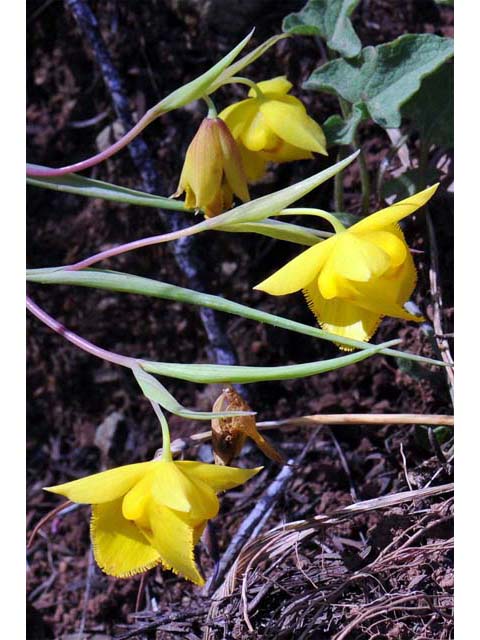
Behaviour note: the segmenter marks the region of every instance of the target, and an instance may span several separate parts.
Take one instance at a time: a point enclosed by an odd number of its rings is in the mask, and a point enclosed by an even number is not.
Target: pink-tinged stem
[[[130,368],[137,363],[136,359],[106,350],[95,345],[80,336],[69,330],[39,307],[28,295],[25,302],[28,310],[50,328],[63,337],[82,350],[106,361],[126,367]]]
[[[164,234],[149,237],[130,242],[102,251],[72,265],[65,266],[64,269],[70,271],[80,270],[103,260],[128,252],[145,247],[171,241],[197,233],[199,225],[194,225],[184,229]]]
[[[57,168],[31,166],[27,164],[27,176],[32,177],[43,177],[58,176],[70,173],[75,173],[96,165],[110,157],[122,149],[141,133],[145,127],[153,121],[159,114],[148,110],[137,124],[112,145],[103,151],[87,159],[71,165]]]

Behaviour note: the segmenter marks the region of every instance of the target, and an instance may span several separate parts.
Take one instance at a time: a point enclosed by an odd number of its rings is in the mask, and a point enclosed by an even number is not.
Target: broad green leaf
[[[208,92],[209,94],[215,91],[232,77],[237,75],[239,71],[249,65],[257,59],[271,47],[281,40],[288,37],[288,34],[280,34],[271,37],[252,51],[239,60],[235,62],[225,69],[221,74],[209,87]]]
[[[183,106],[200,98],[204,95],[210,93],[211,87],[215,81],[235,59],[248,43],[253,34],[253,29],[239,44],[215,65],[199,77],[174,91],[162,100],[156,105],[151,110],[153,114],[159,115]]]
[[[148,372],[198,383],[247,383],[300,378],[307,377],[334,370],[359,362],[380,352],[385,348],[400,342],[399,340],[394,340],[379,345],[371,346],[367,349],[327,360],[294,365],[263,367],[219,365],[205,364],[196,365],[158,362],[139,360],[139,365]],[[160,404],[160,400],[155,400]]]
[[[90,269],[78,271],[70,271],[60,268],[45,268],[27,270],[27,281],[45,284],[60,284],[103,289],[125,293],[131,293],[143,295],[211,308],[223,312],[239,316],[295,332],[361,349],[369,349],[373,346],[368,343],[341,337],[318,328],[307,325],[249,307],[218,296],[203,293],[154,280],[138,276],[118,272]],[[443,362],[405,352],[389,349],[385,349],[382,354],[424,363],[444,366]]]
[[[454,110],[454,86],[453,63],[446,63],[432,74],[423,80],[420,88],[402,108],[402,115],[411,120],[411,128],[419,133],[425,143],[434,144],[448,148],[452,147],[454,140],[453,136],[454,126],[453,120]]]
[[[146,372],[145,368],[139,367],[132,367],[132,371],[145,396],[165,409],[176,415],[186,418],[197,420],[210,420],[213,418],[220,418],[233,417],[243,415],[255,415],[255,412],[244,412],[240,411],[234,412],[203,412],[191,410],[186,408],[178,402],[158,380]],[[187,367],[191,366],[195,367],[199,365],[186,365]]]
[[[303,87],[307,89],[329,92],[341,97],[353,105],[364,106],[373,120],[384,128],[398,128],[401,123],[400,107],[419,89],[422,79],[432,73],[453,55],[453,40],[432,34],[408,34],[400,37],[392,42],[374,47],[365,47],[357,59],[348,61],[341,59],[333,60],[315,70]]]
[[[337,51],[343,57],[349,58],[359,55],[361,48],[361,42],[354,30],[350,19],[350,15],[359,3],[359,0],[309,0],[306,5],[300,12],[290,14],[284,19],[283,26],[284,31],[292,34],[320,36],[331,50]]]
[[[368,117],[368,112],[363,104],[358,104],[353,107],[351,115],[344,120],[340,115],[336,114],[331,116],[323,123],[322,128],[327,140],[327,146],[338,145],[349,145],[354,144],[354,140],[357,128],[361,121]]]
[[[87,197],[98,198],[124,203],[143,206],[183,211],[190,211],[184,207],[184,202],[172,199],[118,186],[114,184],[88,178],[75,174],[65,174],[65,175],[50,177],[27,177],[27,184],[58,191],[71,193]]]

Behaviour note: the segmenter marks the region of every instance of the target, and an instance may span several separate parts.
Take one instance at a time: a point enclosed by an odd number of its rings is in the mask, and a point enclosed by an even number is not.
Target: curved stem
[[[193,225],[184,229],[163,234],[148,237],[122,244],[100,252],[82,260],[72,265],[65,266],[64,270],[75,271],[88,267],[101,261],[124,253],[145,247],[170,241],[179,239],[188,236],[193,235],[197,232],[196,227],[199,225]]]
[[[161,426],[162,434],[162,452],[161,459],[166,462],[172,462],[172,456],[170,440],[170,433],[168,424],[166,419],[159,405],[156,403],[150,400],[150,402],[156,415],[159,420]]]
[[[97,346],[66,328],[65,326],[52,317],[40,307],[27,295],[26,304],[28,310],[50,328],[54,331],[79,348],[99,358],[118,365],[130,368],[134,365],[138,366],[136,359],[109,351]]]
[[[319,217],[326,220],[331,224],[337,234],[346,230],[343,224],[332,214],[328,212],[322,210],[311,208],[289,208],[282,211],[275,215],[281,216],[296,215],[303,215]]]
[[[257,98],[263,98],[264,94],[259,87],[255,82],[247,78],[241,77],[232,77],[222,83],[222,85],[231,84],[243,84],[249,87],[255,91]]]
[[[126,133],[115,143],[101,152],[87,159],[71,165],[55,168],[27,165],[27,176],[34,177],[44,177],[64,175],[70,173],[75,173],[96,165],[112,156],[125,147],[133,140],[152,122],[161,114],[150,109],[144,115],[136,125]]]
[[[205,95],[201,97],[206,103],[208,107],[208,112],[207,117],[210,118],[217,118],[218,113],[214,103],[212,99],[207,95]]]

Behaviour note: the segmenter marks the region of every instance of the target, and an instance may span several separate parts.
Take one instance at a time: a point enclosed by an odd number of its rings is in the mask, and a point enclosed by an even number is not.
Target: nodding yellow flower
[[[226,123],[240,146],[248,179],[252,182],[257,180],[264,174],[267,161],[280,163],[313,158],[312,152],[327,155],[325,136],[320,126],[308,115],[304,106],[300,100],[288,94],[293,85],[283,75],[257,84],[258,90],[251,89],[246,100],[231,105],[218,114]]]
[[[104,572],[115,577],[124,578],[143,572],[161,563],[165,567],[199,585],[205,583],[194,561],[194,549],[209,519],[217,515],[219,508],[219,502],[216,493],[242,484],[258,472],[262,468],[246,469],[218,466],[191,461],[168,461],[160,459],[116,468],[64,484],[46,489],[51,492],[62,495],[74,502],[92,504],[91,535],[96,561]]]
[[[246,177],[239,149],[227,126],[221,119],[207,117],[202,122],[187,151],[177,191],[172,197],[177,197],[186,192],[185,204],[186,208],[202,209],[207,217],[213,217],[229,209],[232,205],[234,193],[244,202],[250,199]]]
[[[323,329],[340,336],[358,340],[369,340],[375,331],[382,317],[389,316],[420,322],[424,319],[407,312],[403,307],[415,288],[417,275],[413,260],[398,222],[425,204],[435,194],[438,184],[371,215],[347,229],[340,230],[331,237],[309,248],[254,288],[275,295],[288,294],[302,289],[308,304]]]

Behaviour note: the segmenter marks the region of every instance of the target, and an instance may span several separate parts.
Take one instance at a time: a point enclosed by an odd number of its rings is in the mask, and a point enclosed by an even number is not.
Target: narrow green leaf
[[[280,34],[271,37],[252,51],[247,54],[243,57],[226,68],[216,80],[212,82],[208,90],[209,94],[215,91],[232,77],[237,75],[239,71],[240,71],[249,65],[266,52],[269,48],[288,36],[288,34]]]
[[[266,219],[261,221],[252,223],[247,222],[236,224],[232,224],[217,228],[218,231],[238,233],[254,233],[277,239],[308,246],[312,246],[320,241],[323,237],[328,237],[325,232],[277,220]]]
[[[264,196],[236,207],[232,210],[207,220],[203,224],[205,229],[210,229],[228,224],[236,224],[242,222],[256,222],[265,218],[271,216],[286,208],[344,169],[357,158],[359,150],[344,159],[316,174],[302,181],[273,193]]]
[[[293,34],[319,36],[326,41],[327,46],[344,57],[348,58],[356,56],[361,52],[361,42],[353,28],[350,18],[353,11],[359,3],[359,0],[309,0],[306,5],[300,12],[290,14],[283,21],[283,31]]]
[[[370,348],[327,360],[294,365],[263,367],[219,365],[205,364],[184,364],[157,362],[139,360],[140,366],[148,372],[198,383],[247,383],[268,381],[303,378],[338,369],[359,362],[372,356],[393,345],[399,344],[400,340],[393,340],[380,345],[370,346]]]
[[[215,81],[235,59],[248,43],[253,34],[253,29],[237,46],[206,72],[194,80],[175,90],[161,101],[153,108],[153,112],[159,115],[183,106],[200,98],[211,91],[211,87]]]
[[[401,123],[400,107],[419,89],[422,79],[437,69],[453,55],[453,40],[432,34],[406,34],[389,43],[373,47],[365,47],[358,58],[353,61],[339,59],[333,60],[316,69],[304,85],[306,89],[329,92],[341,97],[353,105],[364,106],[373,120],[384,128],[398,128]]]
[[[223,312],[239,316],[295,332],[361,349],[368,349],[373,348],[371,344],[341,337],[318,328],[307,325],[249,307],[229,300],[219,296],[211,295],[142,277],[118,272],[90,269],[78,271],[68,271],[61,268],[33,269],[27,271],[27,281],[45,284],[62,284],[104,289],[125,293],[131,293],[143,295],[211,308]],[[405,352],[389,349],[385,349],[382,354],[424,363],[445,366],[443,362]]]
[[[132,371],[142,391],[146,397],[164,408],[174,414],[185,418],[197,420],[210,420],[213,418],[222,418],[239,416],[244,415],[255,415],[255,412],[201,412],[188,409],[179,403],[158,380],[148,373],[140,366],[136,367],[132,367]]]
[[[66,192],[88,197],[104,199],[123,203],[150,207],[183,211],[191,211],[185,208],[184,202],[172,199],[118,186],[114,184],[88,178],[75,174],[65,174],[65,175],[50,177],[27,177],[27,184],[62,192]]]

